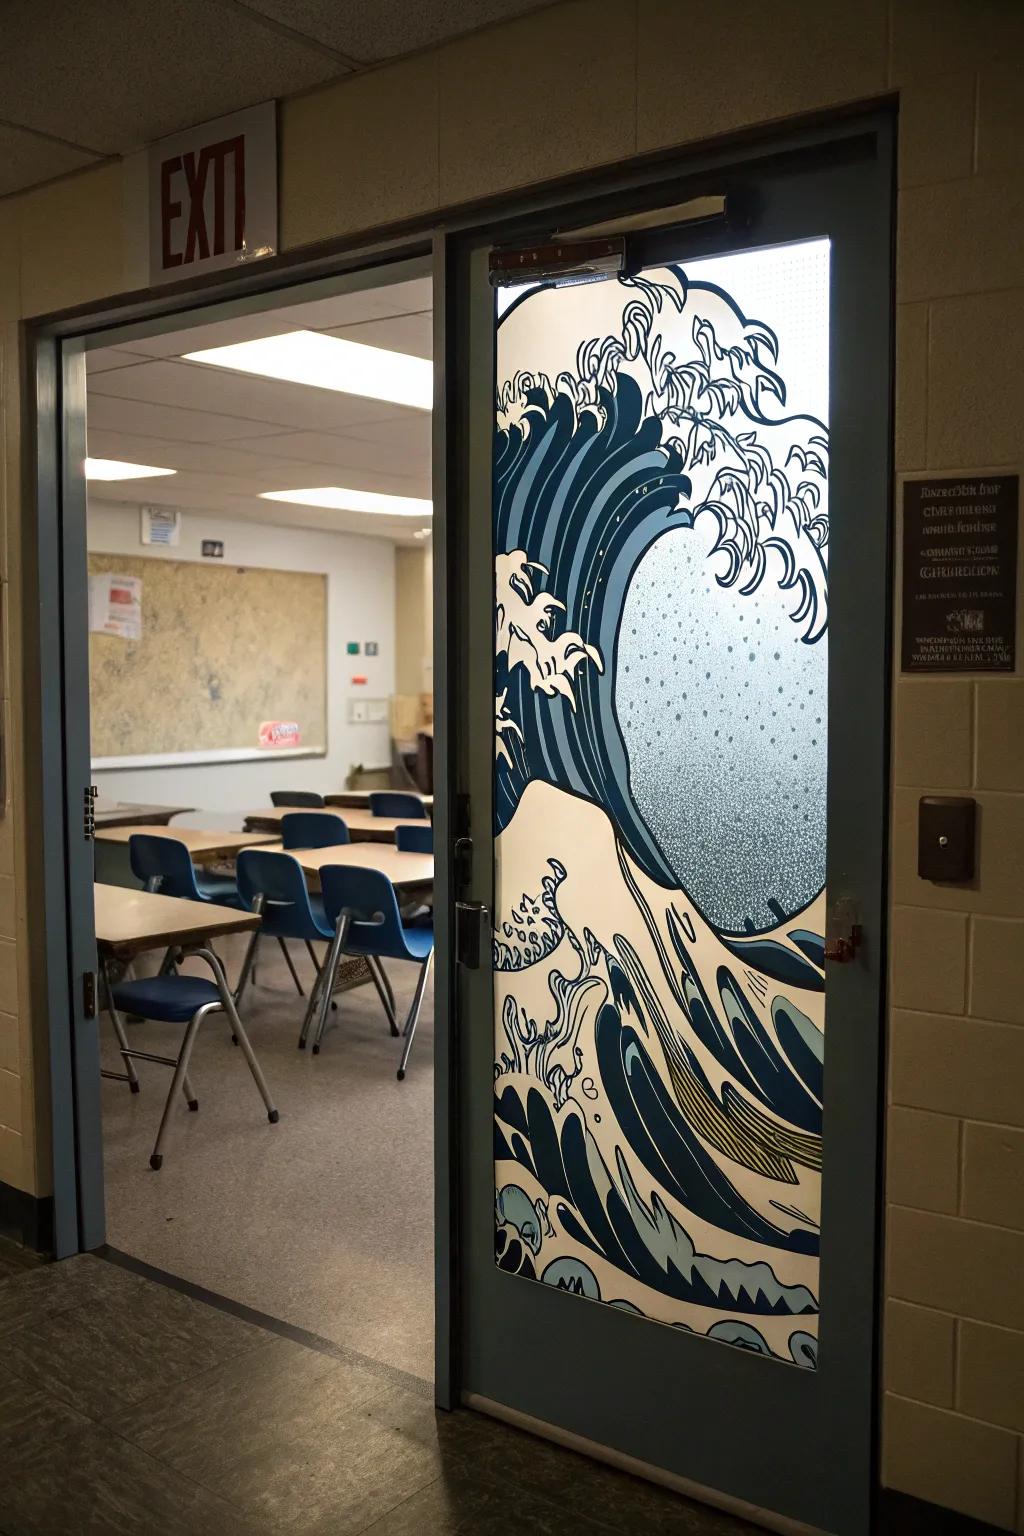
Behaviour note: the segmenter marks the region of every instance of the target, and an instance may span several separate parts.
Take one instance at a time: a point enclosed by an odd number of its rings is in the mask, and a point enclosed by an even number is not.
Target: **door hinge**
[[[83,972],[82,983],[82,1007],[84,1018],[92,1019],[97,1016],[97,977],[94,971]]]
[[[95,802],[98,792],[96,786],[85,786],[83,793],[83,836],[86,841],[94,840],[95,830]]]
[[[482,969],[490,966],[490,949],[491,921],[489,909],[484,904],[477,902],[455,902],[455,928],[456,956],[458,963],[469,969]]]

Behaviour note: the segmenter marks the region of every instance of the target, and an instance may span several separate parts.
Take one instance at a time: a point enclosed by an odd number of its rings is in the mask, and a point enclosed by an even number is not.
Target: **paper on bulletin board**
[[[89,627],[91,632],[102,633],[133,641],[140,641],[142,633],[142,578],[117,575],[112,573],[97,573],[89,577]]]

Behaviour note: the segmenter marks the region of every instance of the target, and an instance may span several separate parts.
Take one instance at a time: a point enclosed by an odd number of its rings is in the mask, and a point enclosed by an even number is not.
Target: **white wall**
[[[167,559],[200,560],[201,539],[216,538],[224,541],[224,563],[275,569],[326,573],[328,580],[328,747],[327,756],[221,764],[94,771],[94,780],[103,798],[147,803],[188,805],[216,817],[268,805],[271,788],[306,788],[321,791],[340,790],[352,765],[383,766],[390,762],[389,724],[350,724],[347,718],[349,697],[388,698],[394,690],[395,548],[390,540],[227,519],[219,515],[183,511],[180,544],[169,549],[141,545],[138,507],[89,499],[88,542],[91,551]],[[349,640],[378,641],[378,656],[348,657],[345,648]],[[366,686],[352,686],[350,677],[359,674],[369,678]]]

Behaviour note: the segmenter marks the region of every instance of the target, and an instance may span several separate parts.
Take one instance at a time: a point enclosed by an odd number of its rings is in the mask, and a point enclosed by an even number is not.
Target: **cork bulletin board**
[[[138,642],[103,633],[89,633],[92,758],[113,767],[117,760],[159,756],[176,757],[223,752],[227,761],[260,748],[260,725],[276,720],[298,723],[300,751],[326,751],[326,575],[131,556],[90,553],[89,574],[113,573],[142,579],[142,631]]]

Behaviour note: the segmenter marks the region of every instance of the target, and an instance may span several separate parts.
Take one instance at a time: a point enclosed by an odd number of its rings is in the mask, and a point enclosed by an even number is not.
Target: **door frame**
[[[303,247],[249,269],[113,296],[34,318],[22,325],[22,442],[24,726],[40,774],[23,786],[26,821],[39,830],[28,860],[27,892],[44,930],[30,957],[30,997],[34,1016],[47,1019],[55,1241],[58,1258],[86,1250],[102,1241],[103,1208],[95,1050],[76,1053],[75,1040],[87,1033],[82,1004],[82,969],[93,969],[93,918],[81,880],[73,885],[73,845],[81,840],[82,791],[91,779],[86,711],[81,710],[81,678],[65,627],[65,603],[78,579],[78,602],[84,602],[82,544],[74,548],[73,521],[84,518],[84,478],[72,468],[84,444],[85,398],[84,338],[129,326],[174,328],[184,314],[211,320],[266,307],[280,292],[411,258],[430,256],[434,283],[433,529],[435,750],[436,902],[435,1041],[435,1400],[446,1409],[459,1403],[459,1084],[454,955],[450,916],[457,881],[447,853],[465,817],[455,794],[455,767],[462,744],[449,728],[448,705],[459,687],[460,661],[448,621],[458,607],[460,529],[468,512],[456,492],[465,444],[454,367],[459,347],[458,256],[464,242],[486,229],[511,242],[566,216],[581,224],[614,204],[616,212],[648,210],[700,194],[701,183],[727,165],[765,163],[796,151],[830,153],[855,136],[874,135],[892,168],[895,158],[895,97],[797,118],[771,130],[756,128],[562,177],[524,192],[487,197],[452,211],[401,222],[382,231]],[[875,1413],[877,1422],[880,1278],[876,1278]],[[889,515],[891,526],[892,360],[890,356]],[[882,1206],[879,1188],[876,1247],[880,1263]],[[892,549],[887,549],[890,601]]]

